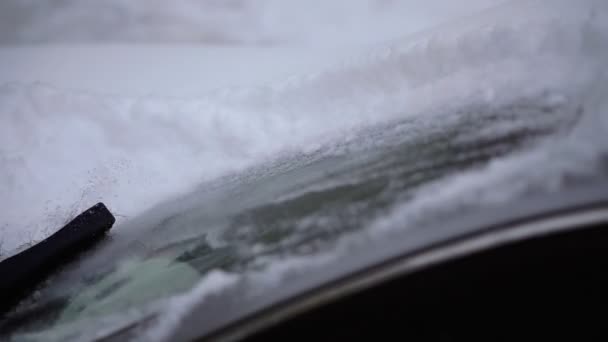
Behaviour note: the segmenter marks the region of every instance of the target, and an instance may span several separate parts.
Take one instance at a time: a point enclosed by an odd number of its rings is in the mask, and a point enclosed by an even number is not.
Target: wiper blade
[[[62,228],[46,239],[24,251],[6,259],[0,262],[0,315],[9,310],[33,289],[36,285],[61,266],[102,238],[115,222],[115,218],[103,203],[98,203],[76,217]]]

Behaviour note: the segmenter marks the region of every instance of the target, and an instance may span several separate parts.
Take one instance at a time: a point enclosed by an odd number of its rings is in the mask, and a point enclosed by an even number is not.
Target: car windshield
[[[254,2],[244,1],[188,1],[178,4],[76,1],[4,2],[0,7],[0,64],[0,182],[3,192],[0,251],[5,257],[48,235],[80,210],[102,199],[117,215],[117,224],[104,241],[53,275],[0,321],[0,336],[26,341],[97,340],[126,331],[141,339],[169,340],[183,318],[224,290],[241,291],[252,297],[270,294],[295,281],[390,241],[438,227],[449,232],[450,222],[464,215],[501,207],[541,194],[558,196],[570,188],[604,182],[608,171],[608,117],[605,113],[608,5],[598,0],[471,1],[455,4],[439,1],[335,1]],[[226,302],[226,310],[238,310],[238,303]]]

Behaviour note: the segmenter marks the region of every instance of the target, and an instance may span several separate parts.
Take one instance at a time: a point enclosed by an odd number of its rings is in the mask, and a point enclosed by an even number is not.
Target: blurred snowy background
[[[160,0],[3,0],[0,4],[0,44],[121,42],[119,43],[188,43],[266,45],[287,44],[342,44],[380,41],[396,37],[436,25],[446,20],[501,2],[500,0],[470,0],[462,1],[440,0],[178,0],[174,1]]]

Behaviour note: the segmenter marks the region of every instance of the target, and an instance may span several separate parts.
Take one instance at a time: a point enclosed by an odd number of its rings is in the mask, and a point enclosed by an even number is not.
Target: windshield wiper
[[[0,294],[0,315],[11,309],[39,283],[59,267],[72,259],[81,252],[87,249],[103,237],[115,222],[115,218],[103,203],[98,203],[80,214],[58,231],[46,239],[22,252],[0,262]]]

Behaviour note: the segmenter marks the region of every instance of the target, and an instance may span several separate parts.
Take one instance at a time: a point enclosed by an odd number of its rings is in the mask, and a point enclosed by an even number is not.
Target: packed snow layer
[[[312,150],[358,127],[375,124],[421,112],[425,106],[456,106],[473,98],[494,101],[504,96],[577,84],[603,57],[597,47],[605,28],[601,26],[603,13],[589,10],[591,5],[605,7],[601,0],[574,4],[568,1],[538,1],[520,1],[429,33],[394,41],[391,45],[324,71],[256,87],[228,88],[212,91],[193,99],[113,96],[66,90],[47,85],[11,83],[0,86],[0,168],[2,253],[6,254],[25,243],[40,240],[81,210],[100,200],[106,202],[119,215],[119,223],[168,198],[187,191],[200,183],[272,158],[279,152]]]
[[[295,43],[341,45],[348,43],[372,42],[413,32],[436,25],[448,18],[469,13],[501,2],[501,0],[469,0],[456,2],[440,0],[302,0],[181,0],[177,1],[149,0],[5,0],[0,3],[0,43],[50,43],[133,42],[161,43],[176,42],[226,44],[250,44],[261,45]]]

